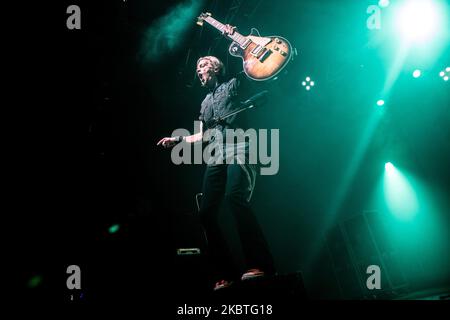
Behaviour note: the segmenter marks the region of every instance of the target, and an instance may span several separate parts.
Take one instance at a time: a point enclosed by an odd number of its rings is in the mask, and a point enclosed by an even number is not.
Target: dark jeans
[[[203,183],[203,195],[200,210],[200,216],[206,235],[208,243],[207,255],[212,265],[212,274],[216,280],[224,279],[229,280],[243,273],[242,269],[238,268],[229,248],[218,218],[221,204],[225,205],[224,209],[227,214],[231,213],[234,217],[235,224],[241,243],[246,265],[244,269],[258,268],[269,274],[274,273],[274,265],[269,249],[257,220],[250,207],[249,201],[253,190],[256,173],[255,169],[251,170],[249,165],[242,166],[238,164],[223,164],[214,166],[207,166]]]

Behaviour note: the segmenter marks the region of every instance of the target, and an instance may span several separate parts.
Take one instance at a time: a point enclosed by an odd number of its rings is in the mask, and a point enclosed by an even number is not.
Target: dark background
[[[435,62],[424,66],[429,77],[413,83],[410,66],[401,71],[392,90],[385,110],[358,157],[357,152],[371,119],[378,117],[375,102],[379,97],[388,68],[381,36],[366,28],[366,9],[370,1],[258,1],[246,1],[230,13],[231,1],[203,1],[173,48],[150,29],[183,1],[61,1],[20,11],[21,20],[10,27],[18,31],[12,38],[14,46],[11,81],[14,87],[8,109],[14,113],[10,126],[12,164],[10,186],[12,204],[7,215],[13,218],[13,235],[8,240],[20,271],[18,286],[33,300],[45,297],[47,301],[69,302],[71,293],[65,286],[67,265],[75,264],[81,267],[85,298],[89,301],[129,298],[145,300],[145,292],[165,287],[164,279],[174,272],[174,250],[177,246],[198,241],[198,230],[195,224],[195,194],[200,191],[203,165],[172,165],[169,151],[157,148],[156,142],[176,128],[192,129],[205,93],[195,78],[195,64],[198,56],[215,54],[225,62],[230,76],[241,70],[241,61],[227,54],[228,42],[210,27],[199,28],[195,23],[195,16],[209,9],[218,20],[236,25],[244,36],[254,26],[264,35],[280,34],[290,40],[299,53],[276,81],[255,84],[255,89],[271,89],[271,99],[267,105],[253,111],[258,128],[280,128],[280,170],[276,176],[259,176],[252,204],[266,234],[280,274],[302,271],[311,298],[363,298],[363,291],[346,291],[339,279],[335,258],[327,240],[329,230],[350,218],[381,209],[371,201],[387,161],[392,161],[413,173],[426,185],[436,204],[433,214],[438,228],[429,233],[436,241],[422,242],[430,236],[419,238],[416,253],[409,262],[420,265],[421,277],[414,273],[404,276],[407,292],[449,285],[449,227],[450,152],[448,83],[432,76],[448,64],[449,51],[448,42]],[[81,30],[68,30],[66,9],[72,3],[81,7]],[[300,85],[307,75],[317,82],[309,93]],[[30,288],[29,280],[36,276],[43,280],[37,288]],[[156,57],[145,56],[149,46],[156,44]],[[107,228],[116,223],[121,224],[118,232],[110,235]]]

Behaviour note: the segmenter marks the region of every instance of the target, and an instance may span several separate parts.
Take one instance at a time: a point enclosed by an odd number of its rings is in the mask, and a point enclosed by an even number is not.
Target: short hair
[[[203,56],[205,57],[200,57],[197,61],[197,67],[201,60],[208,60],[213,65],[216,75],[223,76],[225,75],[225,67],[224,65],[217,57],[213,56]]]

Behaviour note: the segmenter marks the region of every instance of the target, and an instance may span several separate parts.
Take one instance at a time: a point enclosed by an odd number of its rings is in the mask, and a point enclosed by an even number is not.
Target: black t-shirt
[[[226,129],[241,129],[245,131],[250,128],[249,123],[248,110],[243,111],[229,117],[218,123],[214,119],[218,117],[223,117],[229,113],[242,107],[242,103],[249,98],[250,82],[244,74],[240,73],[239,75],[225,82],[220,83],[212,90],[207,94],[201,105],[199,120],[203,121],[203,132],[209,129],[219,130],[222,135],[224,156],[228,157],[232,154],[244,154],[246,159],[248,156],[250,138],[246,138],[244,142],[238,143],[234,141],[231,145],[226,138]],[[215,141],[214,137],[208,141],[210,142]],[[213,136],[216,134],[212,132]]]
[[[248,127],[247,111],[244,111],[225,119],[219,123],[214,122],[214,117],[222,117],[231,112],[241,107],[241,103],[247,99],[248,99],[249,81],[241,72],[239,75],[225,82],[218,84],[215,88],[207,94],[201,105],[199,120],[203,121],[204,128],[205,130],[215,128],[222,131],[225,136],[225,129],[235,129],[239,128],[246,130]]]

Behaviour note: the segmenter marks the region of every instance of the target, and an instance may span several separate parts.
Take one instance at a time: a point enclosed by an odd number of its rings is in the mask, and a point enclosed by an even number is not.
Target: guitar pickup
[[[262,62],[263,62],[269,57],[272,52],[270,49],[265,49],[265,50],[261,56],[259,57],[259,61]]]
[[[252,43],[251,39],[247,38],[247,40],[241,45],[240,46],[241,48],[245,50],[250,44],[251,43]]]
[[[252,55],[256,57],[259,55],[264,48],[265,47],[263,47],[259,45],[255,47],[251,52]]]

